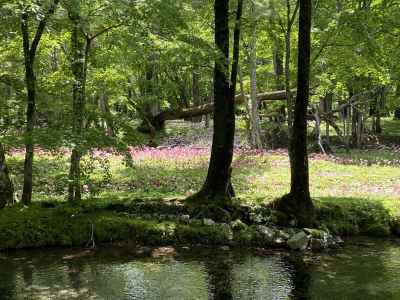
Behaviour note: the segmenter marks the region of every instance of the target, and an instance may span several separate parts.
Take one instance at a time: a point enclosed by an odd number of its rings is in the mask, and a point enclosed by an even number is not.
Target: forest
[[[0,0],[0,294],[0,299],[360,299],[399,299],[400,295],[400,201],[400,62],[400,1],[392,0]]]

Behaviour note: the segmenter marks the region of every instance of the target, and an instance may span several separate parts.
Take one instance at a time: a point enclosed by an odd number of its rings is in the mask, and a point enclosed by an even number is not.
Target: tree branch
[[[32,60],[34,60],[37,48],[39,44],[40,40],[42,36],[48,20],[55,12],[55,11],[60,0],[54,0],[50,6],[50,7],[44,17],[39,23],[35,36],[30,47],[29,53],[31,61]]]
[[[112,25],[99,31],[93,35],[92,36],[88,35],[88,39],[91,41],[92,41],[103,34],[107,33],[109,31],[120,27],[125,25],[125,23],[118,23],[120,24]]]

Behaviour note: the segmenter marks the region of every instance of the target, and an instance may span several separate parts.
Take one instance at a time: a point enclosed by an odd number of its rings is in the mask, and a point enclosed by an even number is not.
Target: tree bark
[[[290,69],[291,53],[291,41],[292,29],[299,7],[299,0],[296,1],[296,6],[292,14],[291,5],[290,0],[286,0],[287,12],[287,28],[285,34],[285,88],[287,96],[287,120],[289,131],[290,136],[291,132],[293,123],[293,99],[291,91],[291,73]]]
[[[75,146],[72,151],[70,162],[68,197],[69,202],[76,203],[81,200],[81,189],[80,176],[81,178],[80,162],[82,155],[82,134],[84,123],[86,96],[86,84],[87,62],[90,51],[91,40],[84,37],[82,30],[80,11],[80,4],[75,2],[69,13],[69,16],[72,24],[71,41],[71,69],[74,77],[73,88],[73,115],[72,126],[73,138]]]
[[[8,203],[12,203],[13,202],[14,190],[13,184],[11,180],[6,162],[4,149],[1,143],[0,144],[0,209],[4,208]]]
[[[250,43],[249,65],[250,73],[250,81],[251,85],[250,94],[250,116],[249,114],[250,122],[250,143],[251,147],[257,149],[261,149],[262,147],[261,133],[259,111],[259,102],[257,98],[257,39],[257,30],[256,9],[255,4],[252,0],[251,4],[251,27],[252,35]]]
[[[298,73],[297,78],[298,84],[297,95],[294,110],[294,118],[289,152],[291,169],[291,188],[290,193],[279,200],[275,203],[275,207],[279,210],[290,216],[295,218],[298,226],[303,227],[313,225],[315,218],[315,209],[310,195],[309,186],[309,172],[307,146],[307,111],[309,100],[310,68],[311,36],[312,0],[300,0],[299,26],[298,49]]]
[[[198,69],[196,67],[192,72],[192,97],[194,106],[198,106],[201,105],[200,83],[200,74]],[[197,123],[202,121],[202,117],[200,116],[198,117],[194,117],[193,116],[192,121]]]
[[[243,0],[239,0],[237,9],[235,29],[234,34],[233,57],[231,76],[231,87],[229,84],[229,67],[228,63],[229,59],[229,0],[216,0],[214,5],[215,19],[215,41],[219,54],[215,61],[214,76],[214,128],[213,141],[209,166],[207,177],[201,191],[191,198],[203,201],[209,201],[226,204],[234,197],[234,191],[231,182],[231,165],[233,157],[234,136],[235,128],[235,94],[238,69],[241,18],[242,12]]]
[[[168,110],[162,111],[155,116],[149,120],[153,127],[157,130],[163,129],[165,125],[165,121],[170,120],[186,119],[210,114],[214,112],[214,103],[208,103],[198,106],[187,109],[173,110]],[[265,101],[279,101],[286,100],[286,91],[276,91],[272,92],[268,92],[257,94],[257,99],[258,103]],[[238,104],[248,100],[249,96],[244,96],[241,94],[235,97],[236,104]],[[139,128],[139,131],[147,133],[149,132],[149,130],[144,122]]]
[[[105,131],[105,134],[109,137],[114,137],[115,135],[114,124],[112,114],[110,109],[108,96],[106,90],[104,89],[101,94],[98,101],[99,101],[99,107],[102,114],[103,127]]]
[[[36,79],[34,70],[34,66],[37,49],[46,26],[49,19],[54,13],[60,0],[54,0],[51,4],[48,10],[39,22],[35,35],[31,44],[29,35],[30,31],[29,24],[29,14],[26,7],[23,10],[21,16],[21,31],[23,42],[24,63],[25,69],[25,81],[27,92],[26,128],[25,145],[24,177],[22,200],[23,205],[29,205],[32,199],[33,181],[33,169],[34,149],[33,134],[35,122],[36,98]]]

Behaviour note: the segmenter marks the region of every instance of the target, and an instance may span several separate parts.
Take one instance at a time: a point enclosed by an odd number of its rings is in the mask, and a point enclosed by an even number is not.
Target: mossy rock
[[[257,230],[256,226],[250,226],[245,229],[240,231],[236,231],[234,235],[234,240],[237,244],[242,245],[254,245],[260,243],[261,239],[261,235]]]
[[[192,213],[191,211],[191,215],[196,216],[194,217],[198,219],[202,219],[206,218],[211,219],[214,221],[223,223],[227,223],[231,222],[232,218],[231,214],[228,210],[216,205],[206,206],[208,205],[201,205],[203,206],[194,207]]]

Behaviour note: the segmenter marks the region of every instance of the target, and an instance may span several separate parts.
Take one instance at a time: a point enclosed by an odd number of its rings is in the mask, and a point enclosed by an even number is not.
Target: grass
[[[96,222],[96,232],[98,241],[107,241],[115,239],[123,239],[139,232],[155,232],[155,240],[162,240],[168,230],[177,224],[153,221],[140,221],[125,217],[106,208],[122,205],[126,207],[133,205],[135,199],[145,200],[182,199],[199,190],[206,176],[209,158],[209,147],[200,148],[198,144],[182,144],[180,146],[157,148],[138,147],[122,153],[108,150],[95,150],[85,156],[82,162],[84,194],[84,200],[77,213],[70,212],[76,208],[60,208],[46,212],[38,204],[51,202],[64,207],[68,183],[69,152],[36,150],[34,166],[34,208],[26,210],[19,206],[0,212],[0,231],[3,231],[0,241],[8,240],[11,248],[26,243],[30,245],[80,245],[87,241],[91,223]],[[390,227],[400,229],[400,153],[396,150],[381,149],[355,150],[349,153],[340,150],[333,156],[310,154],[310,189],[319,212],[321,224],[339,233],[364,233],[372,235],[387,235]],[[237,148],[234,155],[232,180],[239,200],[254,207],[268,203],[288,192],[290,184],[290,172],[288,156],[286,150],[270,151],[254,151]],[[12,177],[18,192],[22,190],[24,152],[12,149],[7,157]],[[171,128],[164,133],[163,139],[179,136],[179,140],[185,140],[189,136],[200,136],[196,142],[201,144],[201,128],[195,126],[191,128],[180,127],[175,131]],[[182,240],[193,240],[197,234],[204,238],[209,234],[202,229],[182,227],[174,233],[174,240],[179,240],[179,236],[187,234],[191,236]],[[47,233],[44,228],[61,227]],[[71,219],[71,215],[81,215],[81,218]],[[8,224],[13,224],[13,220],[17,220],[12,230]],[[69,231],[72,233],[65,236],[61,233]],[[146,241],[144,233],[140,239]],[[84,230],[79,233],[80,225]]]
[[[112,201],[141,198],[183,198],[198,190],[201,186],[206,175],[209,156],[208,150],[185,147],[177,147],[172,149],[152,149],[148,148],[131,150],[132,160],[127,166],[125,156],[101,151],[97,151],[83,160],[85,201]],[[352,198],[380,202],[400,215],[400,166],[395,157],[388,157],[378,164],[372,163],[376,158],[377,152],[357,152],[345,158],[342,153],[337,157],[326,157],[313,154],[310,159],[310,188],[314,199],[329,199]],[[243,202],[254,204],[270,201],[288,192],[290,181],[289,161],[286,152],[258,152],[237,150],[233,164],[233,182],[238,196]],[[34,201],[64,201],[68,182],[68,156],[43,153],[36,157],[34,172]],[[23,154],[14,154],[8,161],[18,191],[22,185]]]

